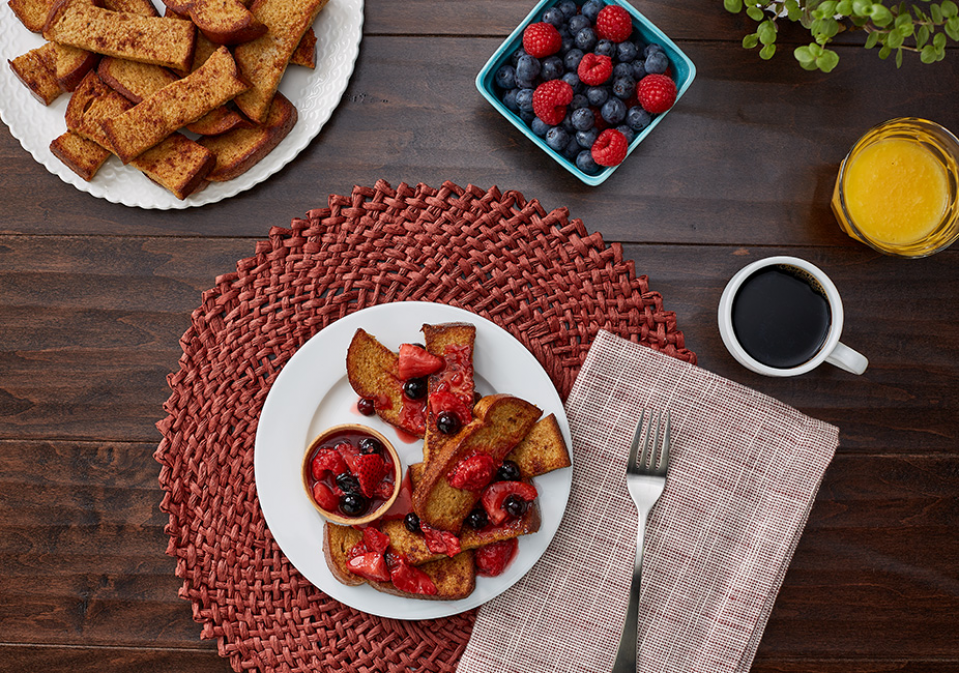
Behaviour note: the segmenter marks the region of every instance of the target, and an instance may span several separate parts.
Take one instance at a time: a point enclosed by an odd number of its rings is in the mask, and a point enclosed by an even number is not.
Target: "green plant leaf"
[[[738,13],[742,10],[743,4],[742,0],[724,0],[724,6],[726,10],[732,13]]]
[[[816,63],[820,70],[825,73],[829,73],[838,65],[839,57],[836,52],[827,49],[816,59]]]
[[[759,54],[762,59],[767,60],[771,59],[775,53],[776,49],[776,44],[767,44],[760,50]]]
[[[936,58],[936,51],[932,45],[927,45],[922,48],[920,55],[920,59],[922,63],[929,64],[935,62]]]
[[[937,33],[933,38],[932,44],[937,50],[941,50],[945,48],[947,41],[947,36],[943,33]]]
[[[943,14],[941,9],[938,4],[931,4],[930,7],[930,13],[934,22],[938,24],[942,23],[943,19]]]
[[[889,56],[891,52],[891,48],[887,45],[883,45],[879,52],[879,58],[885,60]]]
[[[953,18],[959,16],[959,6],[955,5],[957,4],[951,0],[944,0],[940,5],[943,16],[947,18]]]
[[[766,20],[759,24],[756,31],[760,42],[764,45],[769,45],[774,43],[776,39],[776,25],[770,20]]]
[[[887,34],[887,36],[884,44],[892,49],[896,49],[900,48],[903,44],[904,40],[902,35],[897,31],[892,31]]]
[[[795,22],[799,21],[802,18],[803,12],[796,0],[786,0],[785,5],[784,5],[787,12],[787,16],[790,21]]]
[[[875,24],[880,27],[888,26],[892,22],[894,17],[889,9],[880,3],[873,3],[869,11],[869,15]]]
[[[944,31],[951,39],[955,41],[959,41],[959,19],[953,18],[947,21],[944,26]]]
[[[872,4],[869,0],[852,0],[852,14],[856,16],[869,16]]]
[[[813,53],[809,45],[797,47],[794,51],[794,56],[800,63],[806,65],[815,63],[816,58],[816,54]]]
[[[865,49],[870,49],[874,47],[878,42],[880,36],[878,32],[870,32],[866,40],[865,45]]]
[[[841,0],[837,4],[836,9],[836,13],[844,16],[848,16],[852,11],[852,4],[851,0]]]
[[[756,47],[759,42],[759,38],[756,33],[752,33],[745,36],[742,44],[743,48],[748,49],[752,49]]]
[[[896,55],[896,65],[897,69],[901,68],[903,59],[903,51],[902,49],[898,49]]]
[[[764,16],[763,10],[755,6],[751,6],[746,9],[746,13],[749,17],[755,21],[759,22],[763,20]]]

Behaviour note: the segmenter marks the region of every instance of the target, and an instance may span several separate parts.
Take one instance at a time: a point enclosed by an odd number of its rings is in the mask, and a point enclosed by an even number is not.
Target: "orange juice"
[[[948,205],[949,195],[946,171],[933,154],[919,143],[899,138],[888,138],[871,145],[858,154],[846,170],[844,185],[848,211],[862,233],[873,239],[895,245],[912,243],[929,235],[939,223]]]
[[[913,257],[926,256],[946,247],[959,237],[959,141],[946,129],[929,121],[913,118],[891,120],[871,129],[856,143],[842,163],[834,192],[832,208],[845,232],[885,254]]]

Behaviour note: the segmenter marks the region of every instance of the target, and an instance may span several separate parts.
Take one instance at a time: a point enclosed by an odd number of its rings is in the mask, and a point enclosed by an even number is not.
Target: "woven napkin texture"
[[[639,670],[645,672],[748,672],[778,591],[824,474],[838,444],[838,430],[775,400],[696,367],[600,331],[566,402],[574,449],[573,488],[563,522],[546,554],[522,581],[480,610],[457,673],[609,671],[614,659],[625,614],[636,541],[636,511],[624,483],[627,454],[640,409],[670,410],[672,421],[670,470],[665,492],[651,514],[646,532],[640,623]]]

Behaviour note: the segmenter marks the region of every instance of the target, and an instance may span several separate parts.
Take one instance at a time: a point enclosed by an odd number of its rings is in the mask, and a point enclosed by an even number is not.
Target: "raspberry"
[[[620,132],[614,129],[605,129],[598,137],[591,149],[591,154],[594,161],[601,166],[615,166],[621,163],[625,158],[627,154],[628,144],[624,135]]]
[[[562,38],[555,26],[545,22],[530,24],[523,32],[523,46],[527,53],[536,58],[543,58],[557,53],[562,48]]]
[[[563,80],[550,80],[539,85],[533,93],[533,112],[544,122],[552,126],[560,124],[566,116],[566,106],[572,102],[573,96],[573,88]]]
[[[646,111],[654,114],[663,113],[670,109],[676,100],[677,88],[674,82],[667,75],[653,74],[643,78],[637,86],[637,97],[640,104]]]
[[[584,55],[578,66],[577,73],[582,83],[591,86],[598,86],[604,83],[611,77],[613,70],[612,62],[609,56],[598,55],[592,52]]]
[[[329,512],[336,512],[339,505],[339,499],[326,484],[322,482],[318,482],[313,486],[312,493],[314,501],[323,509]]]
[[[336,450],[323,448],[319,450],[311,462],[311,471],[314,479],[321,479],[326,471],[330,472],[335,476],[347,470],[347,466],[345,461],[341,455]]]
[[[480,491],[490,483],[497,471],[497,464],[491,455],[480,453],[474,453],[458,462],[447,476],[448,484],[458,489],[472,491]]]
[[[595,30],[600,39],[607,39],[615,43],[625,42],[630,36],[633,28],[630,16],[623,7],[616,5],[608,5],[599,12],[595,24]]]
[[[518,542],[516,538],[512,538],[485,545],[476,551],[474,557],[478,575],[491,577],[501,575],[512,560],[516,553]]]

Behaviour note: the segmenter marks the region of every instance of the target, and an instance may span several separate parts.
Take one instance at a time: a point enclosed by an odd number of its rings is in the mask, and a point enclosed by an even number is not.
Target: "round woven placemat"
[[[324,595],[295,570],[267,530],[255,490],[253,460],[256,423],[271,384],[290,356],[314,334],[341,317],[374,304],[408,300],[440,302],[473,311],[507,329],[537,357],[565,399],[594,336],[602,328],[694,364],[695,354],[686,349],[674,317],[615,245],[607,247],[598,233],[588,234],[580,219],[569,220],[565,208],[548,212],[518,192],[443,184],[439,189],[402,184],[394,190],[382,180],[373,187],[356,187],[350,196],[330,196],[328,206],[293,220],[290,229],[274,227],[252,256],[238,262],[236,272],[218,278],[215,287],[205,293],[182,340],[180,370],[167,379],[173,392],[164,406],[168,416],[157,424],[163,436],[156,453],[164,496],[160,508],[169,514],[167,553],[176,558],[176,575],[184,580],[180,595],[191,602],[204,639],[217,639],[220,655],[228,658],[235,671],[453,672],[469,637],[475,612],[416,623],[362,614]]]

